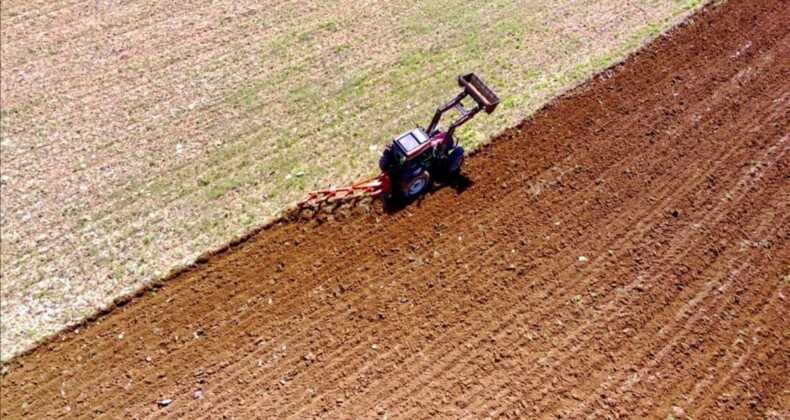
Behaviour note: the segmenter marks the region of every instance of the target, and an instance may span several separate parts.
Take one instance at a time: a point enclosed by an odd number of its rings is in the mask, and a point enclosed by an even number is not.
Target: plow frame
[[[391,183],[389,177],[383,173],[376,177],[358,182],[349,187],[337,188],[332,188],[324,190],[313,191],[304,199],[298,203],[298,208],[315,207],[320,207],[326,204],[337,205],[349,202],[355,202],[365,197],[376,198],[382,195],[390,192]]]

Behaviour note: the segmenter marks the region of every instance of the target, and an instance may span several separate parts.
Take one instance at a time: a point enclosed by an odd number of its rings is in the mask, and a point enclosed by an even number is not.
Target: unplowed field
[[[163,284],[5,364],[2,380],[2,416],[104,416],[275,417],[464,417],[562,415],[569,417],[790,417],[790,320],[786,298],[790,259],[790,1],[754,0],[708,7],[691,21],[547,107],[479,151],[465,166],[466,181],[438,190],[394,215],[364,206],[273,225],[184,271]]]

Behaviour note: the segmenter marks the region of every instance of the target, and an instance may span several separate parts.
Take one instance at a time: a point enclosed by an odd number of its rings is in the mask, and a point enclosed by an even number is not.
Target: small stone
[[[590,260],[585,256],[579,256],[578,261],[581,262],[586,262]]]
[[[147,357],[146,356],[145,361],[149,363],[152,362],[152,358],[151,357]]]
[[[171,404],[172,403],[172,399],[165,399],[157,401],[157,404],[161,407],[165,407]]]
[[[199,390],[194,393],[194,399],[201,399],[203,398],[203,394],[201,390]]]
[[[681,407],[677,406],[673,406],[671,410],[674,417],[677,418],[682,418],[685,416],[685,412],[684,411]]]
[[[378,349],[378,345],[377,344],[373,344],[372,343],[371,348],[374,350]]]
[[[376,151],[378,149],[378,145],[377,145],[374,144],[369,146],[369,151]]]

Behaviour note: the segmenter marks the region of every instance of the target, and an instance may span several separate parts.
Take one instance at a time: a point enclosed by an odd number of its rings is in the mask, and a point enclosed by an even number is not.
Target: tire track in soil
[[[754,176],[754,172],[750,172],[745,174],[743,179],[738,182],[735,188],[736,189],[746,184],[744,183],[750,178]],[[780,140],[778,144],[768,147],[769,150],[778,148],[782,149],[786,148],[784,145],[784,140]],[[651,331],[655,330],[648,325],[646,326],[640,326],[635,329],[642,331]],[[749,194],[751,196],[758,196],[763,194],[762,189],[757,191],[750,191]],[[633,342],[640,343],[650,343],[649,339],[645,339],[639,340],[634,339]],[[731,205],[737,208],[738,206],[739,200],[732,200]],[[768,157],[768,152],[762,158],[757,160],[761,162],[765,162]],[[733,194],[734,191],[731,191],[726,195],[739,196],[737,195],[743,196],[746,194]],[[778,160],[782,161],[781,160],[784,155],[784,152],[779,154]],[[663,332],[666,327],[663,327],[658,335],[663,335]],[[669,335],[675,340],[679,338],[673,334]],[[625,354],[630,353],[627,349],[621,352]],[[694,248],[693,244],[688,244],[688,248]],[[710,216],[707,216],[702,219],[710,219]],[[656,317],[659,319],[663,319],[666,317]],[[666,265],[663,261],[660,265]],[[780,214],[782,212],[776,212]],[[725,226],[722,228],[726,228],[726,224]],[[727,166],[726,164],[723,166]],[[722,208],[721,206],[718,208]],[[607,320],[607,324],[609,323]]]
[[[333,217],[278,225],[172,279],[162,288],[144,295],[83,327],[79,335],[66,332],[11,362],[2,380],[3,415],[20,415],[23,401],[33,413],[54,416],[69,414],[151,416],[163,413],[179,415],[274,415],[313,414],[333,416],[388,413],[462,415],[471,411],[483,416],[489,407],[481,398],[463,408],[445,397],[459,382],[461,396],[498,394],[508,404],[523,389],[548,412],[561,413],[567,405],[567,395],[541,394],[528,376],[575,378],[563,388],[585,390],[581,403],[592,403],[601,374],[626,362],[645,369],[645,355],[662,343],[646,331],[669,320],[665,334],[677,340],[697,332],[695,321],[676,319],[678,304],[665,307],[647,297],[688,296],[711,285],[693,276],[680,295],[658,287],[625,304],[638,306],[642,331],[631,345],[634,355],[610,360],[598,356],[598,350],[629,337],[619,332],[610,343],[598,335],[578,334],[588,326],[603,332],[623,301],[614,289],[637,282],[620,279],[641,272],[654,279],[671,276],[713,241],[709,236],[689,230],[693,223],[738,232],[738,226],[767,226],[761,211],[748,212],[729,226],[738,205],[750,206],[746,192],[730,201],[684,214],[688,223],[666,229],[666,210],[704,199],[704,182],[720,163],[737,168],[751,164],[762,148],[728,147],[727,134],[763,143],[749,127],[773,123],[774,114],[756,115],[751,125],[717,124],[740,112],[717,103],[750,100],[748,91],[731,87],[739,75],[724,58],[744,36],[759,39],[778,35],[776,26],[758,24],[771,11],[787,12],[787,1],[730,3],[699,13],[694,24],[677,29],[670,38],[650,45],[620,68],[590,82],[537,113],[533,119],[509,131],[467,163],[474,184],[461,194],[443,188],[396,215],[343,210]],[[544,348],[569,364],[523,367],[504,361],[511,371],[478,362],[513,344],[523,345],[526,361],[535,362]],[[782,272],[788,261],[775,249],[743,261],[745,272]],[[569,302],[574,295],[586,293],[591,284],[602,292],[596,304],[603,308],[588,324]],[[693,268],[714,279],[723,279],[737,257],[728,254]],[[692,106],[675,106],[676,98],[660,94],[675,72],[688,76],[679,95]],[[726,329],[718,328],[707,351],[693,357],[707,365],[716,357],[716,344],[730,348]],[[762,318],[773,307],[763,303],[776,289],[767,287],[749,295],[748,305]],[[649,265],[609,262],[604,253],[614,245],[626,257],[651,258]],[[626,141],[643,126],[662,132],[648,147]],[[660,402],[662,393],[690,386],[664,382],[656,386],[634,384]],[[735,367],[709,380],[738,392],[744,388],[730,379],[740,371]],[[547,339],[528,340],[522,332],[540,328],[562,344],[555,346]],[[698,303],[709,314],[730,295],[724,294]],[[721,191],[742,173],[730,168],[713,190]],[[787,181],[780,171],[769,192],[786,195]],[[706,105],[715,107],[695,120],[676,116]],[[663,248],[652,247],[651,235],[665,233],[669,239]],[[787,60],[779,56],[770,68],[786,75]],[[638,412],[652,407],[621,401],[617,405]],[[157,409],[155,399],[173,395],[172,406]],[[467,388],[451,375],[460,373],[477,381]],[[573,260],[584,251],[592,257],[583,269]],[[274,354],[271,364],[256,370],[256,359],[265,359]],[[370,343],[384,340],[383,348],[373,353]],[[778,374],[760,388],[777,387]],[[191,399],[197,387],[205,394],[202,400]],[[203,331],[202,337],[184,341],[193,331]],[[706,404],[713,410],[713,395],[704,393]],[[750,77],[748,63],[735,63]],[[589,139],[581,148],[573,142],[579,137]],[[588,285],[572,280],[595,277]],[[684,248],[682,234],[694,237]],[[194,370],[212,371],[195,379]],[[639,183],[651,186],[648,198]],[[306,396],[303,387],[312,387],[314,395]],[[764,91],[752,96],[766,101]],[[625,371],[612,378],[621,383]],[[755,406],[768,411],[770,404]]]
[[[619,369],[614,377],[610,376],[601,385],[600,393],[591,394],[587,398],[578,396],[579,386],[572,383],[564,384],[568,387],[566,393],[573,390],[576,399],[587,401],[594,400],[595,395],[606,395],[611,398],[611,392],[603,392],[608,388],[607,383],[616,382],[620,383],[615,394],[625,393],[629,395],[635,393],[631,388],[641,383],[641,378],[652,377],[650,369],[655,368],[664,358],[678,347],[683,347],[678,343],[687,339],[689,334],[703,334],[702,330],[694,330],[701,318],[705,319],[710,307],[716,308],[731,296],[719,294],[695,308],[697,312],[691,316],[684,316],[682,322],[676,321],[660,329],[651,339],[649,332],[657,329],[654,322],[642,325],[634,325],[633,321],[629,322],[632,326],[627,328],[645,332],[635,337],[620,348],[619,354],[628,354],[641,355],[642,359],[638,362],[633,363],[632,366],[645,366],[635,373],[629,373],[628,378],[622,378],[628,372],[634,372],[629,369]],[[725,262],[718,261],[710,268],[706,268],[704,272],[728,272],[730,266],[738,261],[739,256],[735,255]],[[715,285],[721,285],[719,276],[707,281],[703,289],[694,293],[692,301],[697,298],[704,299],[706,295],[710,293]],[[601,379],[591,379],[603,375],[595,375],[584,379],[588,382],[598,383]],[[631,401],[631,398],[619,396],[617,407],[623,407],[622,400]],[[685,308],[677,311],[676,319],[689,308]],[[590,363],[592,370],[597,372],[596,367],[602,363]],[[633,343],[637,343],[639,350],[628,348]],[[667,396],[666,400],[674,402],[674,398]],[[676,313],[673,308],[663,311]],[[662,417],[660,413],[655,412],[651,415]],[[649,335],[640,341],[639,336]],[[596,412],[595,416],[601,417],[601,412]],[[559,411],[555,405],[551,411]],[[709,279],[709,276],[701,275],[700,277]],[[763,223],[760,228],[765,228],[767,224]],[[545,407],[540,407],[540,411],[545,411]],[[742,267],[748,266],[748,263],[743,263]],[[599,353],[607,350],[598,349]],[[671,386],[678,387],[676,382]],[[617,327],[612,330],[617,330],[621,326]],[[698,363],[701,359],[695,359]]]
[[[760,317],[752,322],[758,326],[753,336],[743,343],[748,346],[746,355],[740,356],[737,361],[724,365],[728,358],[724,357],[710,372],[704,380],[694,386],[695,394],[688,406],[695,417],[704,412],[716,412],[720,415],[735,417],[748,417],[750,412],[754,411],[756,405],[769,418],[781,418],[781,413],[790,413],[790,403],[787,398],[787,380],[782,370],[790,363],[790,352],[785,350],[783,354],[776,355],[777,351],[773,348],[766,351],[763,341],[779,343],[788,342],[790,326],[786,318],[786,310],[779,309],[773,313],[773,319],[768,322],[759,322],[766,314],[765,309],[760,313]],[[733,384],[736,372],[739,377],[735,386],[743,387],[745,383],[748,388],[747,398],[731,399],[733,392],[722,392],[727,384]],[[774,387],[772,395],[758,395],[753,391],[757,387],[750,382],[762,382],[761,386]],[[767,306],[773,308],[784,305],[781,291],[769,297],[770,301]],[[705,389],[704,387],[716,378],[717,373],[720,377],[716,386]],[[780,325],[772,334],[762,326]],[[697,397],[702,397],[703,403],[691,404]],[[776,287],[786,293],[787,285],[781,285]],[[755,359],[759,359],[757,367],[753,366]],[[781,272],[775,272],[773,277],[779,277]],[[725,369],[727,373],[721,376],[720,371]],[[726,356],[736,356],[734,351]],[[731,347],[739,345],[738,340]]]

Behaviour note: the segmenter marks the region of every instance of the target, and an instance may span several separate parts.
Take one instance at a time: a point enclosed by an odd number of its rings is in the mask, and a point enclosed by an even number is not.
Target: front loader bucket
[[[465,92],[470,96],[489,114],[495,110],[500,101],[497,95],[477,76],[473,73],[466,74],[468,75],[459,76],[458,83],[460,87],[464,88]]]

